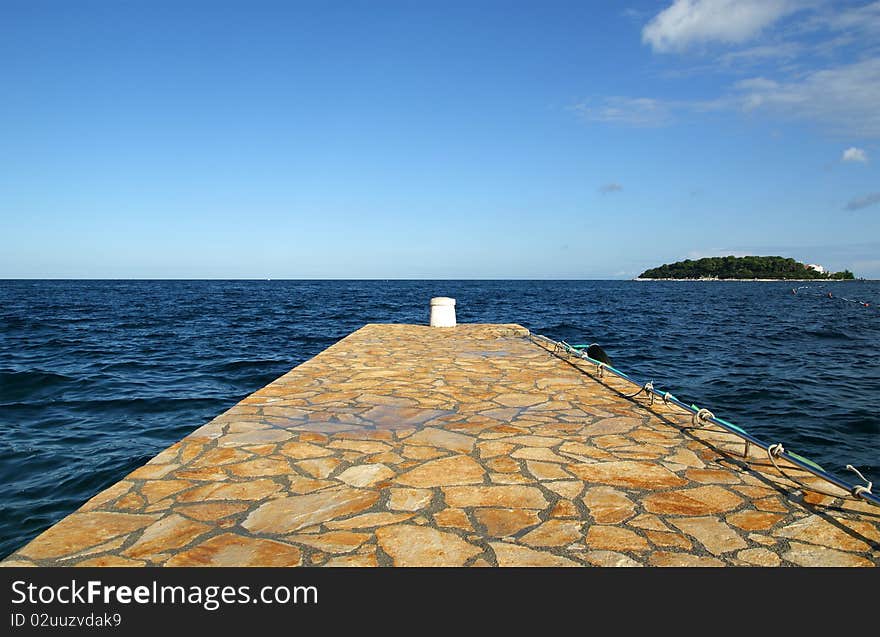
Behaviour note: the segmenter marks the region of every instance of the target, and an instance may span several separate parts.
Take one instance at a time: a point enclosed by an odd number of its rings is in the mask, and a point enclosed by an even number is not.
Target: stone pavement
[[[864,502],[801,493],[775,472],[760,449],[744,460],[742,441],[712,428],[693,428],[688,414],[662,404],[621,397],[634,388],[613,377],[596,378],[594,366],[564,362],[530,340],[526,330],[516,325],[460,325],[450,330],[409,325],[367,325],[252,395],[152,459],[7,558],[3,565],[436,566],[713,566],[730,565],[873,566],[880,563],[880,509]]]

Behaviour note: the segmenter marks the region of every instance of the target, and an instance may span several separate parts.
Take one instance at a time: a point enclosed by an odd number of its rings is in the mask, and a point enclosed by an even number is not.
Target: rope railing
[[[641,389],[629,395],[623,394],[625,398],[633,398],[645,392],[652,405],[655,396],[660,397],[665,405],[674,405],[691,414],[693,427],[700,427],[710,423],[744,440],[745,444],[744,457],[748,457],[749,448],[752,444],[766,451],[770,462],[783,477],[789,480],[803,490],[815,492],[837,498],[842,495],[825,491],[807,484],[790,476],[778,465],[777,460],[782,459],[798,468],[824,480],[845,491],[857,500],[863,500],[880,507],[880,497],[872,491],[872,482],[868,481],[859,471],[850,465],[845,468],[856,473],[866,484],[855,484],[833,475],[811,460],[785,449],[781,443],[769,444],[759,439],[740,427],[716,416],[707,409],[684,403],[667,391],[662,391],[655,388],[653,382],[640,383],[630,376],[607,363],[592,358],[580,349],[587,347],[581,345],[573,346],[564,341],[555,341],[543,335],[530,334],[529,337],[533,342],[540,341],[549,346],[552,354],[561,358],[560,353],[580,359],[596,366],[597,376],[602,377],[605,370]]]

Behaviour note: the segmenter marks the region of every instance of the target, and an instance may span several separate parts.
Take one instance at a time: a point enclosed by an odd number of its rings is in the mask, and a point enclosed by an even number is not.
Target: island
[[[848,270],[833,272],[826,271],[821,265],[800,263],[794,259],[777,256],[746,256],[742,257],[726,256],[702,258],[695,260],[687,259],[671,264],[667,264],[647,270],[637,277],[637,280],[815,280],[854,280],[854,274]]]

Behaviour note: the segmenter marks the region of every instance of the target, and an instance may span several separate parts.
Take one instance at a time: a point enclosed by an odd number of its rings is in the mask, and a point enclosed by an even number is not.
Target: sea
[[[255,280],[0,280],[0,529],[0,559],[172,444],[253,392],[368,322],[427,323],[430,297],[454,296],[459,322],[519,323],[536,333],[574,343],[600,343],[618,369],[730,421],[758,436],[820,463],[827,471],[854,479],[844,468],[849,463],[880,484],[880,281],[810,283],[785,282],[376,280],[333,281]]]

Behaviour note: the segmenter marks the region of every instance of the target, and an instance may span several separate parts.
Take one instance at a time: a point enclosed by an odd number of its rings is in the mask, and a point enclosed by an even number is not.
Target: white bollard
[[[435,297],[430,300],[430,327],[456,327],[456,322],[455,307],[456,299],[447,297]]]

